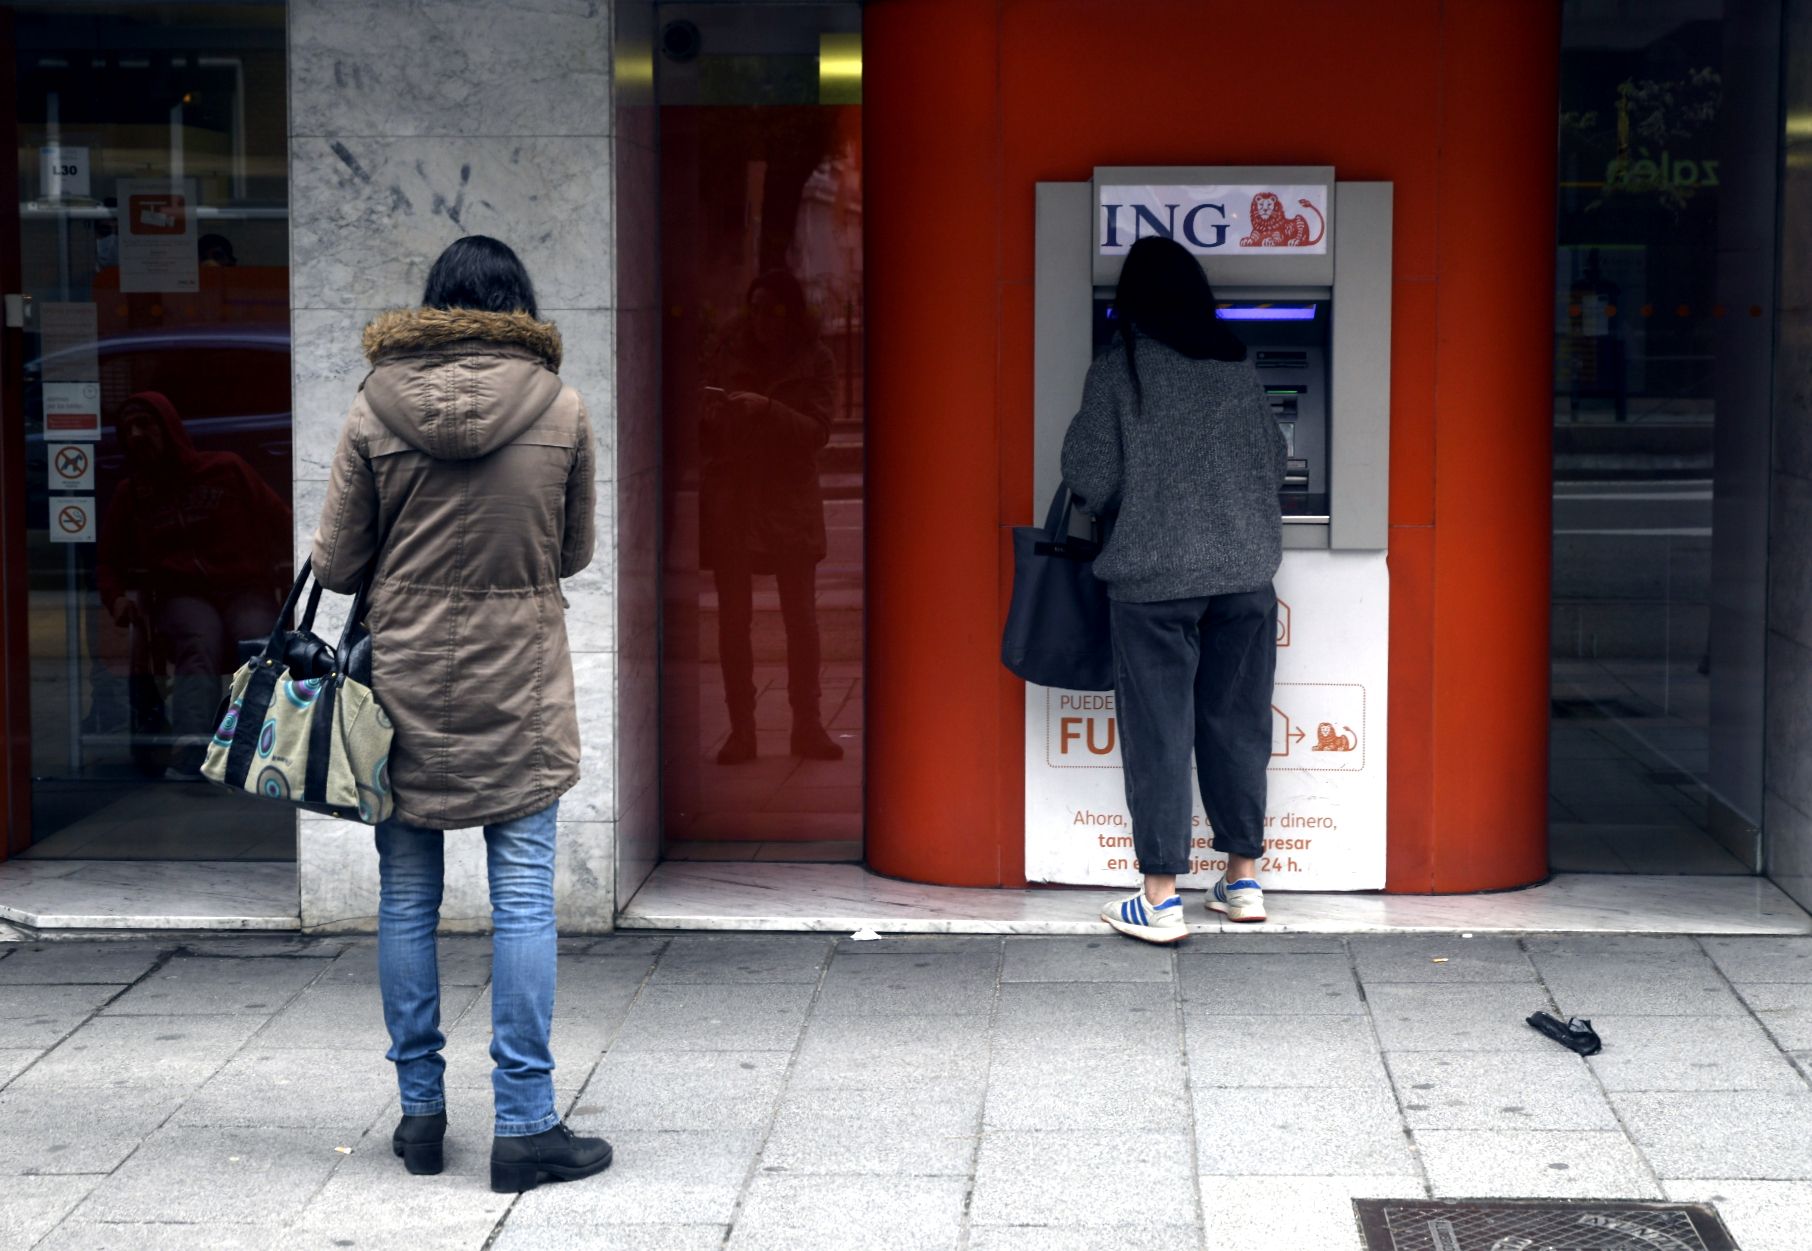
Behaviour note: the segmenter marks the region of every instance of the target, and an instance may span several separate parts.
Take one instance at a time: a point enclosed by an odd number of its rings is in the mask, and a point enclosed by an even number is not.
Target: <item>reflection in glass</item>
[[[0,242],[15,257],[27,306],[23,367],[0,392],[8,455],[24,461],[24,527],[4,540],[30,573],[4,589],[26,626],[24,642],[7,658],[8,681],[30,683],[31,857],[293,860],[295,822],[291,812],[198,783],[196,766],[241,639],[268,633],[290,574],[292,543],[285,27],[283,4],[7,5],[15,81],[13,141],[21,154],[17,236]]]
[[[664,528],[663,781],[667,856],[859,859],[862,824],[863,483],[860,12],[855,5],[662,6],[660,97]]]

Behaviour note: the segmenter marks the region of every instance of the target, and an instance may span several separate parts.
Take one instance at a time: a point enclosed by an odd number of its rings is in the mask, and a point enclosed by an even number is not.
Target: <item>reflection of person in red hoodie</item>
[[[127,468],[99,521],[98,580],[103,604],[116,623],[150,628],[160,640],[174,670],[173,717],[177,733],[186,739],[176,767],[187,774],[198,771],[220,695],[220,677],[235,669],[237,641],[269,634],[287,587],[292,536],[289,507],[241,456],[196,449],[172,403],[159,392],[141,392],[124,401],[115,421]]]

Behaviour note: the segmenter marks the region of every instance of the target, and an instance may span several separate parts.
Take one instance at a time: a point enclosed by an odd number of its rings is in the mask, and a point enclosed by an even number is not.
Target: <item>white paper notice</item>
[[[1384,886],[1386,834],[1386,753],[1389,599],[1386,554],[1288,550],[1276,582],[1280,602],[1277,679],[1274,697],[1265,856],[1259,870],[1268,890],[1363,890]],[[1027,689],[1026,760],[1026,875],[1030,881],[1131,886],[1139,880],[1118,749],[1113,692],[1070,692],[1032,686]],[[1225,867],[1197,797],[1188,887],[1206,888]]]
[[[55,199],[67,197],[88,198],[91,194],[90,155],[86,146],[48,145],[40,148],[41,185],[45,199]]]
[[[47,444],[48,464],[48,487],[51,492],[69,492],[92,493],[95,489],[94,448],[85,444],[53,444]]]
[[[174,186],[167,180],[120,180],[118,184],[119,211],[120,287],[121,292],[185,293],[199,291],[196,218],[197,183],[189,178]]]
[[[44,432],[48,439],[96,441],[101,437],[100,386],[98,382],[44,382],[42,386],[44,409]]]
[[[39,320],[42,348],[42,376],[46,381],[93,382],[99,380],[97,304],[88,302],[48,302],[40,305]]]
[[[49,501],[49,533],[52,543],[92,543],[96,541],[95,504],[93,496],[52,496]]]

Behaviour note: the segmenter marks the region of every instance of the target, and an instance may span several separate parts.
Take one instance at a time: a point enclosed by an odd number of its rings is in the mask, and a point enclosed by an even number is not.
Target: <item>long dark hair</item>
[[[1135,332],[1152,338],[1189,358],[1237,361],[1246,359],[1245,345],[1216,317],[1214,293],[1199,260],[1180,244],[1160,236],[1147,236],[1136,241],[1128,252],[1115,294],[1114,310],[1135,391],[1141,390],[1135,359]]]
[[[538,309],[531,280],[518,255],[507,245],[489,236],[471,235],[455,240],[442,252],[429,273],[422,300],[423,306],[440,309],[473,309],[496,312],[521,311],[538,318]]]

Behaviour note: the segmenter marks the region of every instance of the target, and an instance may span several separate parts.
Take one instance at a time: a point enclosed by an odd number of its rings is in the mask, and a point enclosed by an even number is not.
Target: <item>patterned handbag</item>
[[[395,808],[387,773],[394,726],[371,690],[371,641],[363,623],[367,587],[357,592],[337,649],[311,633],[323,588],[316,581],[297,629],[285,630],[310,579],[310,564],[306,561],[265,646],[236,673],[201,772],[212,782],[312,811],[374,825],[386,820]]]

